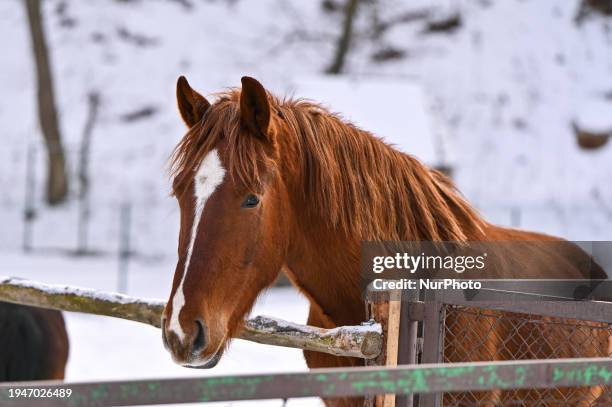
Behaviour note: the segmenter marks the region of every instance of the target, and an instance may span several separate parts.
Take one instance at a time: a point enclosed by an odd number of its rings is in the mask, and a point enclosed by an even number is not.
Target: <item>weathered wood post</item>
[[[398,362],[399,343],[400,333],[400,323],[402,304],[402,290],[395,290],[388,292],[376,292],[368,289],[366,307],[367,317],[374,320],[381,325],[383,334],[383,346],[380,354],[377,358],[366,361],[366,364],[372,366],[386,366],[388,367],[397,366]],[[376,407],[395,407],[395,394],[387,394],[385,395],[378,395],[367,400],[368,405]]]

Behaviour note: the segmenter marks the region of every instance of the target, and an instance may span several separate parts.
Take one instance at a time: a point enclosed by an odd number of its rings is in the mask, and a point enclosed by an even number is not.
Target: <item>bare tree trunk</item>
[[[61,204],[65,199],[68,191],[68,183],[65,166],[65,158],[61,140],[54,97],[53,84],[44,32],[39,0],[24,0],[27,12],[31,34],[33,54],[35,58],[37,75],[37,93],[39,121],[48,154],[47,193],[47,202],[51,205]]]
[[[354,19],[357,13],[358,5],[361,0],[346,0],[344,11],[344,19],[342,27],[342,31],[338,39],[336,46],[336,50],[333,62],[328,68],[326,72],[330,74],[339,74],[343,71],[347,54],[350,49],[352,37],[353,37],[353,25]]]

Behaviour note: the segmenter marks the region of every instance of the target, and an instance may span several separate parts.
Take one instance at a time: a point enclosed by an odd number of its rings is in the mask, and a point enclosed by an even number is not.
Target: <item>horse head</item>
[[[243,319],[250,310],[260,292],[273,283],[282,267],[289,229],[286,219],[290,209],[287,203],[287,193],[281,180],[275,158],[278,154],[276,141],[282,130],[271,107],[268,93],[258,81],[249,77],[242,77],[242,89],[221,95],[212,103],[192,89],[184,77],[180,77],[177,84],[177,100],[180,113],[189,130],[175,150],[173,191],[180,208],[180,229],[177,264],[170,296],[163,315],[163,331],[164,343],[176,362],[191,367],[212,367],[218,362],[229,340],[241,329]]]

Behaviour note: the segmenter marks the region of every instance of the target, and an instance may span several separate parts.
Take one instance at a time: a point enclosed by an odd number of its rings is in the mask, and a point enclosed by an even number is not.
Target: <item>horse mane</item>
[[[240,130],[239,106],[240,90],[233,89],[218,95],[218,99],[207,111],[204,119],[190,130],[177,146],[172,156],[173,194],[179,194],[184,186],[190,182],[202,158],[224,137],[228,143],[228,172],[249,189],[257,191],[263,187],[262,169],[278,170],[279,163],[271,149],[280,154],[292,154],[287,151],[277,151],[280,144],[291,145],[296,157],[283,157],[292,161],[290,166],[301,169],[300,173],[303,197],[312,209],[333,227],[361,240],[404,240],[457,241],[480,240],[484,235],[485,222],[460,194],[448,177],[438,171],[427,168],[415,158],[399,151],[372,134],[360,129],[318,104],[305,100],[281,100],[269,94],[271,109],[275,117],[273,127],[279,139],[289,136],[290,140],[279,140],[272,148],[254,137],[244,137]]]

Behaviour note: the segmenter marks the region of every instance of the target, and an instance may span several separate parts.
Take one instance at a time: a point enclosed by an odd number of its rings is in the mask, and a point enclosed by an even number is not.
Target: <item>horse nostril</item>
[[[192,353],[199,353],[206,347],[205,332],[204,323],[199,319],[194,322],[196,322],[196,334],[193,341],[192,349]]]

